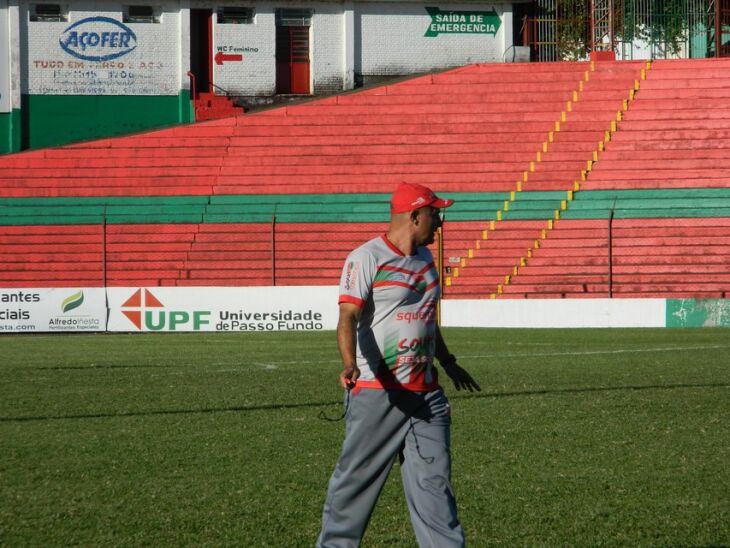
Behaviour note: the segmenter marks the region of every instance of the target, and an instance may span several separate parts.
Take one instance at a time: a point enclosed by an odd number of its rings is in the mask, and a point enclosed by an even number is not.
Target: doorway
[[[209,92],[213,82],[212,69],[212,10],[204,9],[190,9],[190,65],[191,71],[195,78],[195,85],[196,87],[194,100],[201,93],[205,93]]]
[[[308,10],[281,9],[277,11],[276,32],[276,94],[302,94],[307,95],[311,93],[310,36],[310,30],[312,11]]]

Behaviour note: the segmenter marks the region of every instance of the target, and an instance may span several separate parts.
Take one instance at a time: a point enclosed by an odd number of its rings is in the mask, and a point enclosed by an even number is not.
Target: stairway
[[[199,93],[197,97],[194,101],[195,117],[195,121],[201,121],[224,118],[239,115],[245,112],[243,108],[235,105],[230,97],[218,95],[214,93]]]
[[[572,200],[572,194],[586,178],[596,158],[598,144],[612,128],[618,111],[625,111],[630,92],[635,89],[645,62],[591,62],[573,83],[562,106],[564,110],[556,112],[554,122],[543,143],[533,148],[533,159],[524,165],[527,169],[517,181],[510,200],[498,214],[496,223],[492,222],[479,240],[461,254],[460,265],[445,281],[444,295],[449,298],[483,298],[501,295],[517,273],[552,228],[552,220],[559,218],[559,212],[567,207],[566,201]],[[536,215],[543,208],[543,215]]]

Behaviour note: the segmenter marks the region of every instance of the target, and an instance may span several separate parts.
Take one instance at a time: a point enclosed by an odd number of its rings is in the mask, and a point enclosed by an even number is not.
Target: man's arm
[[[339,318],[337,328],[337,340],[343,366],[343,369],[339,376],[342,387],[347,390],[352,389],[360,375],[360,371],[357,366],[356,357],[356,342],[357,324],[360,318],[362,310],[359,306],[351,303],[341,303],[339,306]]]
[[[450,377],[454,384],[456,390],[467,389],[472,392],[476,389],[481,392],[481,388],[471,376],[468,372],[458,365],[456,357],[449,353],[448,349],[441,333],[440,329],[437,324],[435,336],[435,356],[439,361],[445,373]]]

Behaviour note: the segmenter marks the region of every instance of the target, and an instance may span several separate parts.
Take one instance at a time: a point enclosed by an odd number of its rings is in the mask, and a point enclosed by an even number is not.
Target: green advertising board
[[[666,327],[730,327],[730,299],[666,299]]]
[[[501,23],[501,20],[494,10],[490,11],[463,11],[447,10],[443,11],[439,8],[435,7],[424,7],[432,19],[427,30],[424,35],[426,37],[436,37],[440,34],[479,34],[496,35]]]

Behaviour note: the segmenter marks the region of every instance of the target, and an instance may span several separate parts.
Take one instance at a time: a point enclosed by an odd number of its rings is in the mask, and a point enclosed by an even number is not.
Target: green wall
[[[730,299],[688,299],[667,299],[666,304],[666,327],[730,327]]]
[[[10,113],[0,113],[0,154],[6,153],[17,152],[20,150],[20,143],[21,125],[20,120],[21,118],[19,109],[14,109]]]
[[[56,146],[69,143],[125,134],[182,123],[193,122],[193,112],[189,91],[183,89],[177,96],[71,96],[49,95],[24,95],[21,99],[20,121],[21,131],[20,145],[23,149]]]

